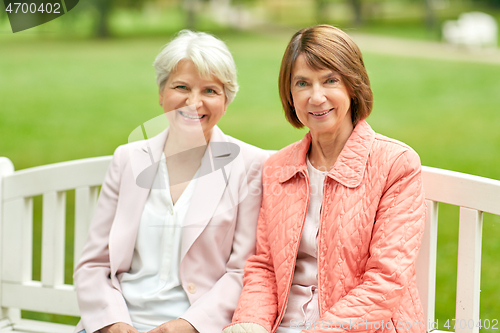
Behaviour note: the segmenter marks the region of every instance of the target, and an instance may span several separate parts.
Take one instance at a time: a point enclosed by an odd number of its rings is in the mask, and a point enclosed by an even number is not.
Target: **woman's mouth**
[[[332,111],[334,109],[332,108],[330,109],[325,111],[315,112],[309,112],[310,114],[314,116],[319,117],[326,115]]]
[[[195,113],[189,113],[184,111],[178,110],[179,114],[183,117],[189,120],[195,121],[200,120],[206,117],[206,115],[199,115]]]

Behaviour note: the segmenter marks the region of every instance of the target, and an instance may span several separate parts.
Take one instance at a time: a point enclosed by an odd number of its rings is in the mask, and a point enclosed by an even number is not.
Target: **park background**
[[[292,34],[300,28],[319,23],[329,23],[344,29],[356,40],[362,50],[374,93],[374,109],[368,121],[377,132],[407,143],[419,153],[422,164],[496,179],[500,179],[500,54],[498,49],[474,49],[447,46],[442,42],[441,25],[446,20],[456,20],[460,13],[472,11],[486,12],[500,21],[500,0],[202,0],[82,0],[74,9],[58,19],[13,35],[2,3],[0,3],[0,155],[10,158],[17,169],[70,160],[111,154],[118,145],[126,143],[131,131],[144,122],[160,114],[152,62],[162,47],[179,30],[189,28],[212,33],[226,42],[236,61],[240,91],[219,124],[225,133],[265,149],[279,149],[303,137],[305,130],[294,129],[285,121],[278,95],[277,80],[281,57]],[[440,208],[436,305],[436,315],[441,330],[446,320],[454,318],[458,235],[458,209],[442,204]],[[481,285],[481,319],[500,319],[500,291],[498,283],[500,268],[497,255],[500,251],[500,218],[484,214]],[[40,279],[41,197],[34,200],[34,256],[33,279]],[[75,323],[78,318],[23,312],[24,317]],[[71,245],[73,209],[70,190],[68,198],[66,233]],[[72,247],[67,245],[66,282],[72,283]]]

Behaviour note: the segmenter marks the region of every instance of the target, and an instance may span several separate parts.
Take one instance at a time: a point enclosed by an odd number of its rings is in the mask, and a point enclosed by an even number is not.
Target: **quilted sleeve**
[[[240,332],[240,328],[234,331],[233,325],[243,323],[253,323],[258,324],[270,332],[277,316],[277,289],[272,257],[270,253],[270,247],[268,241],[267,232],[266,205],[268,204],[269,198],[266,194],[265,188],[262,206],[259,215],[257,230],[256,254],[249,258],[245,265],[245,272],[243,280],[243,289],[235,312],[233,317],[232,324],[225,328],[225,332]],[[265,187],[267,183],[264,178],[263,182]]]
[[[386,187],[380,200],[372,233],[370,252],[361,284],[354,288],[330,308],[319,321],[326,323],[346,323],[338,329],[331,327],[327,328],[304,330],[308,333],[333,332],[371,332],[375,331],[374,325],[370,326],[362,323],[378,323],[390,321],[393,314],[400,305],[400,299],[415,274],[415,265],[424,229],[426,209],[421,176],[421,169],[419,157],[413,150],[407,150],[400,155],[393,164],[386,183]]]

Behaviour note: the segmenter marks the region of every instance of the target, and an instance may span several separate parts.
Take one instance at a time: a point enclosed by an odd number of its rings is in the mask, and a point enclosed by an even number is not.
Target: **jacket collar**
[[[162,154],[168,134],[168,128],[155,136],[140,142],[130,152],[130,161],[134,181],[122,183],[120,193],[124,193],[118,203],[117,214],[122,218],[115,218],[120,223],[126,223],[121,227],[111,228],[109,252],[112,273],[114,276],[120,267],[126,270],[130,268],[133,252],[133,247],[124,248],[121,244],[135,244],[142,212],[154,180],[154,176],[161,161]],[[184,221],[184,227],[191,227],[190,232],[183,232],[182,237],[181,260],[185,257],[186,253],[205,228],[214,214],[223,195],[227,185],[221,170],[215,169],[223,165],[227,179],[231,174],[232,164],[223,163],[225,159],[231,159],[233,154],[238,153],[231,149],[231,144],[218,126],[214,126],[210,141],[210,147],[206,149],[200,168],[204,170],[214,170],[204,176],[197,179],[197,185],[190,204],[196,209],[189,209]],[[137,176],[147,168],[151,168],[149,182],[143,183],[143,186],[137,186]],[[120,288],[117,280],[112,280],[113,286]]]
[[[227,137],[218,126],[214,126],[209,143],[202,158],[200,168],[198,171],[200,175],[196,180],[196,186],[190,202],[190,207],[183,221],[183,228],[189,228],[189,232],[182,232],[181,251],[181,263],[189,250],[196,240],[207,226],[214,215],[224,194],[232,168],[232,164],[227,161],[232,161],[239,152],[234,149],[235,144],[230,143]],[[169,128],[158,135],[145,141],[141,146],[143,163],[149,163],[154,160],[154,168],[151,173],[151,186],[158,166],[161,161],[162,154],[168,135]]]
[[[143,141],[141,147],[142,151],[148,154],[151,162],[152,163],[158,162],[161,158],[169,131],[169,127],[157,135],[153,137],[147,139]]]
[[[358,186],[362,181],[368,158],[370,152],[375,138],[375,133],[365,120],[361,120],[355,127],[334,165],[327,175],[338,182],[347,187],[353,188]],[[306,162],[306,158],[311,142],[311,134],[307,133],[305,137],[297,143],[286,161],[282,172],[279,178],[279,182],[282,183],[288,180],[298,173],[303,172],[307,169]]]

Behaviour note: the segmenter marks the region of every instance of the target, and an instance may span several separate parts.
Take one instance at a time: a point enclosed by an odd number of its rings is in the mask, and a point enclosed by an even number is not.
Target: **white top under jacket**
[[[130,316],[134,327],[141,332],[149,331],[165,322],[179,318],[190,306],[189,299],[181,284],[180,274],[181,244],[183,225],[195,187],[197,173],[174,205],[171,198],[168,172],[164,153],[154,179],[165,186],[161,188],[151,190],[144,207],[139,227],[131,265],[130,271],[123,274],[120,281],[123,295],[126,301]]]
[[[304,329],[311,327],[320,318],[317,285],[317,239],[321,210],[323,194],[323,185],[327,171],[322,171],[315,169],[307,158],[307,169],[310,181],[310,199],[305,221],[300,241],[292,284],[285,313],[277,333],[299,332]]]

